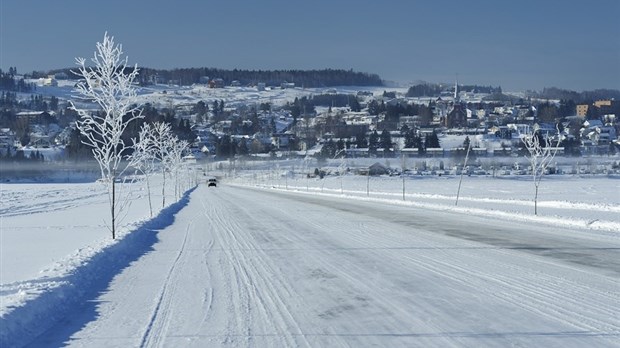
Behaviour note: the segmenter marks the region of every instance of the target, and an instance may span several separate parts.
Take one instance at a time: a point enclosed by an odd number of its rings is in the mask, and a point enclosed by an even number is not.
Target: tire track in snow
[[[105,192],[103,193],[87,194],[76,197],[58,199],[37,203],[37,199],[52,198],[47,196],[41,197],[36,197],[29,201],[34,203],[27,204],[18,204],[4,208],[0,208],[0,215],[6,217],[10,217],[35,214],[40,213],[49,213],[49,212],[66,210],[84,205],[84,200],[89,200],[95,198],[105,198]],[[23,198],[17,202],[21,203],[23,202]]]
[[[225,233],[218,233],[218,238],[221,238],[221,245],[231,263],[229,273],[235,274],[233,278],[234,282],[233,286],[234,296],[241,299],[242,308],[235,307],[236,311],[235,322],[236,332],[244,332],[246,346],[253,346],[253,319],[258,319],[256,323],[268,323],[270,319],[264,302],[260,300],[254,279],[250,274],[251,271],[246,260],[241,254],[240,250],[244,249],[234,237],[235,233],[243,232],[239,229],[234,232],[227,220],[219,209],[211,209],[211,216],[218,230]],[[253,303],[258,304],[259,314],[262,318],[253,318],[252,313]],[[244,322],[239,324],[239,318],[243,318]],[[289,346],[291,342],[287,341],[285,346]],[[235,302],[234,297],[231,302]],[[226,339],[230,339],[229,335]]]
[[[223,238],[218,232],[221,228],[219,225],[218,212],[214,206],[205,204],[204,199],[201,198],[201,203],[203,207],[203,211],[209,222],[213,230],[215,239],[226,255],[226,259],[219,258],[219,264],[222,274],[228,274],[233,276],[229,278],[230,283],[225,283],[226,287],[223,292],[228,296],[227,301],[227,312],[233,316],[228,315],[226,329],[219,336],[223,337],[221,343],[226,345],[237,344],[234,340],[239,332],[245,339],[245,346],[250,346],[251,331],[250,320],[251,309],[247,293],[243,291],[246,288],[240,278],[239,270],[230,263],[233,259]],[[244,324],[239,323],[239,318],[244,318]]]
[[[369,245],[363,249],[380,257],[385,256],[383,248],[392,249],[406,261],[405,266],[412,269],[420,267],[442,278],[457,282],[475,291],[482,291],[483,295],[495,298],[514,307],[522,308],[538,316],[573,327],[612,336],[620,334],[620,329],[617,322],[617,312],[613,307],[609,309],[609,304],[619,303],[618,292],[599,290],[577,279],[566,279],[553,273],[548,268],[590,276],[583,269],[538,256],[525,255],[519,251],[508,248],[482,246],[483,253],[476,252],[466,247],[447,250],[440,245],[428,243],[418,249],[434,250],[432,255],[405,250],[398,251],[399,239],[389,240],[390,233],[382,234],[381,239],[364,232],[362,227],[359,234],[343,229],[341,234],[360,244]],[[514,262],[521,258],[530,264],[545,264],[544,272],[529,269],[525,266],[505,262],[504,260]],[[333,229],[338,227],[325,222],[307,220],[299,224],[314,223],[318,228]],[[470,243],[456,238],[445,237],[449,240]],[[352,273],[358,274],[364,270],[360,268]],[[571,294],[565,294],[565,287],[571,290]],[[473,267],[464,267],[462,260]],[[521,274],[518,279],[510,274]],[[348,272],[343,272],[340,276],[348,276]],[[595,275],[599,280],[607,277]],[[426,236],[430,236],[428,232],[423,232]]]
[[[367,278],[358,276],[364,274],[368,274],[369,269],[358,263],[342,258],[340,254],[347,251],[345,251],[334,248],[324,250],[328,257],[325,259],[340,259],[341,263],[336,265],[327,262],[320,259],[316,260],[321,264],[323,268],[333,273],[337,277],[342,279],[358,294],[355,298],[369,298],[375,303],[373,305],[385,313],[390,313],[389,318],[384,318],[387,322],[384,323],[384,327],[399,327],[405,318],[413,318],[407,307],[403,306],[403,302],[393,301],[395,295],[390,293],[390,287],[385,284],[379,285],[373,282],[369,282]],[[313,222],[307,219],[306,223],[320,230],[338,229],[340,231],[346,231],[346,229],[339,229],[339,222],[331,220]],[[416,329],[425,332],[441,332],[443,328],[429,321],[416,321]],[[462,345],[457,342],[456,344],[452,339],[445,337],[437,337],[441,342],[441,347],[458,347]],[[384,335],[390,335],[389,330]],[[355,320],[355,316],[350,319]]]
[[[247,345],[252,345],[252,330],[253,324],[262,324],[264,332],[255,334],[263,336],[270,333],[266,330],[278,330],[273,339],[281,338],[285,341],[284,346],[290,347],[301,346],[310,346],[297,321],[290,311],[283,298],[289,299],[294,298],[292,289],[275,268],[268,260],[268,256],[257,247],[248,231],[230,216],[235,216],[241,221],[251,221],[250,217],[246,211],[240,211],[237,205],[229,201],[227,197],[218,197],[226,201],[228,210],[223,210],[222,206],[211,206],[207,215],[211,218],[216,227],[218,238],[223,249],[231,262],[234,283],[233,287],[238,289],[235,295],[241,298],[243,304],[242,308],[236,308],[237,317],[246,317],[242,326],[236,321],[237,332],[244,331]],[[253,318],[251,311],[254,306],[258,308],[260,318]],[[229,209],[235,209],[234,213],[230,213]],[[254,322],[248,319],[260,319]],[[246,216],[238,216],[239,212]],[[278,345],[282,342],[273,342]]]
[[[393,297],[384,287],[372,282],[368,284],[368,279],[362,275],[367,275],[370,270],[358,264],[359,260],[355,254],[343,259],[343,250],[336,246],[332,247],[322,244],[311,250],[320,252],[321,256],[312,258],[311,264],[334,274],[339,280],[338,288],[341,293],[336,299],[332,294],[326,295],[338,303],[330,302],[333,307],[320,314],[318,323],[314,323],[312,327],[328,326],[324,329],[331,340],[329,345],[334,346],[336,342],[342,346],[350,346],[349,340],[354,337],[369,345],[369,338],[361,338],[365,335],[348,334],[344,335],[330,326],[330,319],[332,315],[349,317],[346,321],[352,324],[358,320],[359,311],[351,311],[356,307],[370,305],[382,314],[389,313],[381,324],[388,331],[380,332],[388,336],[395,331],[388,328],[403,327],[403,321],[412,319],[412,314],[397,301],[392,301]],[[332,219],[328,216],[317,220],[305,214],[293,214],[297,220],[285,219],[280,218],[291,214],[290,205],[280,207],[276,205],[263,207],[258,212],[252,207],[253,214],[259,214],[263,216],[272,216],[278,221],[272,226],[262,226],[263,219],[254,222],[253,227],[275,230],[289,231],[293,233],[278,233],[277,237],[290,244],[305,247],[314,243],[325,235],[326,231],[341,231],[351,226],[351,220],[344,220]],[[441,328],[433,324],[416,321],[418,328],[424,328],[425,332],[440,332]],[[460,346],[447,338],[440,338],[443,346]],[[261,249],[249,245],[247,250],[262,253]],[[239,204],[235,209],[240,210],[250,210]],[[240,218],[240,222],[248,219]]]
[[[409,261],[409,267],[422,267],[447,279],[460,282],[464,286],[483,291],[486,295],[494,297],[518,307],[525,308],[531,312],[582,329],[594,331],[606,331],[615,334],[620,333],[620,328],[612,319],[618,315],[613,309],[608,308],[608,303],[619,303],[618,294],[609,293],[546,273],[539,274],[524,267],[503,262],[500,258],[493,257],[493,272],[489,273],[487,266],[484,271],[476,271],[478,265],[490,263],[488,254],[483,255],[456,249],[445,250],[434,244],[425,244],[426,249],[435,249],[433,256],[409,252],[404,254],[402,258]],[[390,234],[379,240],[364,237],[361,229],[359,236],[352,235],[348,237],[362,244],[371,243],[379,248],[394,245],[397,241],[389,242]],[[517,251],[491,247],[490,253],[515,256]],[[565,296],[564,292],[566,287],[578,290],[579,293]],[[506,275],[511,274],[527,275],[527,277],[521,276],[517,279]],[[463,267],[464,260],[472,267]],[[520,297],[509,296],[506,294],[520,294]],[[610,321],[604,321],[596,318],[610,318]],[[580,308],[581,312],[566,309]],[[539,257],[537,262],[548,262]],[[457,259],[461,262],[447,261]],[[481,287],[480,282],[487,284]],[[417,240],[423,244],[423,239]],[[554,283],[549,285],[552,279]]]
[[[258,247],[253,243],[251,238],[239,239],[233,231],[243,231],[243,229],[236,221],[232,221],[230,231],[234,241],[244,246],[245,250],[252,250],[261,255],[255,259],[256,263],[252,263],[253,266],[260,266],[255,268],[258,275],[262,275],[254,285],[254,289],[259,298],[264,305],[263,307],[267,309],[269,304],[278,306],[277,311],[280,316],[282,327],[292,327],[292,329],[284,331],[288,334],[293,331],[291,335],[297,346],[300,344],[294,339],[298,337],[302,339],[302,343],[309,346],[301,328],[296,320],[291,313],[283,298],[285,296],[290,299],[294,298],[290,287],[286,281],[284,281],[279,271],[275,269],[273,265],[267,262],[268,258],[266,254]],[[263,299],[260,289],[265,288],[259,283],[264,283],[268,290],[264,295]],[[246,212],[245,216],[250,216]],[[283,289],[286,293],[282,294]],[[265,313],[269,317],[266,310]]]
[[[502,275],[511,273],[500,271],[491,274],[474,271],[468,268],[459,266],[455,263],[449,263],[442,259],[430,258],[424,262],[418,257],[406,257],[411,263],[427,268],[428,270],[477,289],[487,295],[500,299],[517,307],[523,308],[538,315],[584,330],[596,332],[610,332],[614,334],[620,333],[620,327],[612,322],[604,321],[597,318],[614,318],[614,312],[609,310],[605,305],[587,299],[593,293],[584,293],[577,297],[582,301],[577,301],[572,297],[563,295],[562,289],[545,285],[548,281],[547,277],[529,280],[529,277],[510,278]],[[518,274],[527,274],[527,270],[521,269]],[[581,308],[580,312],[567,309]],[[508,294],[519,294],[518,298]],[[479,287],[480,283],[485,283],[485,286]],[[587,307],[588,313],[583,312]],[[606,304],[614,302],[605,301]]]
[[[194,221],[191,221],[187,227],[181,247],[168,272],[163,285],[160,291],[157,303],[151,315],[150,319],[142,336],[140,347],[160,347],[164,339],[170,322],[169,317],[172,310],[171,305],[173,301],[175,290],[179,283],[173,279],[177,276],[176,268],[182,263],[181,260],[186,246],[189,233]]]
[[[200,324],[195,326],[194,336],[197,337],[200,335],[200,329],[203,325],[209,318],[212,313],[213,302],[214,296],[214,292],[212,287],[207,287],[204,291],[202,299],[202,304],[205,309]],[[214,239],[210,239],[206,247],[206,250],[202,253],[201,268],[206,271],[207,284],[212,284],[212,278],[208,263],[208,256],[212,250],[215,242]]]

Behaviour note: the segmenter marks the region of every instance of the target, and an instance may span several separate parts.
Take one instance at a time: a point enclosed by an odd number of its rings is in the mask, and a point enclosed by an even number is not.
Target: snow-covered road
[[[31,343],[32,347],[69,345],[88,347],[218,347],[319,347],[404,346],[478,347],[482,346],[613,347],[620,343],[620,244],[617,239],[542,226],[521,227],[512,222],[409,207],[227,186],[210,189],[202,186],[191,193],[189,204],[176,214],[174,223],[157,233],[158,241],[140,258],[121,271],[113,280],[51,329]]]

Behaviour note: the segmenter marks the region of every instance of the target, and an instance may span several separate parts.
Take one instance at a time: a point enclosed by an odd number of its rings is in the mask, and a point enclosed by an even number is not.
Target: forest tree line
[[[27,93],[33,91],[35,88],[34,84],[26,83],[24,78],[17,78],[17,69],[14,67],[10,67],[8,71],[4,71],[0,68],[0,90],[6,91]]]
[[[443,85],[431,83],[421,83],[410,87],[407,93],[407,97],[436,97],[440,96],[442,92],[448,91],[453,94],[454,90],[454,85]],[[464,91],[468,92],[492,94],[501,94],[502,92],[501,86],[495,87],[491,86],[469,85],[464,85],[458,84],[459,91]]]
[[[570,100],[576,103],[581,104],[589,103],[592,101],[610,99],[620,100],[620,91],[613,89],[594,89],[596,90],[578,92],[554,87],[549,88],[544,88],[541,92],[532,91],[528,91],[527,96],[533,98],[557,100]]]
[[[264,83],[268,86],[280,86],[283,82],[293,83],[297,86],[310,88],[319,87],[348,86],[383,86],[383,81],[378,74],[367,73],[341,69],[299,70],[254,70],[236,69],[198,68],[156,69],[142,67],[137,80],[142,85],[148,85],[158,81],[165,83],[170,82],[181,85],[190,85],[203,82],[201,78],[207,77],[211,79],[222,78],[225,85],[229,85],[234,81],[239,81],[242,86],[253,85]],[[36,71],[32,73],[31,78],[64,72],[71,79],[79,79],[68,67],[67,69],[52,70],[46,73]]]

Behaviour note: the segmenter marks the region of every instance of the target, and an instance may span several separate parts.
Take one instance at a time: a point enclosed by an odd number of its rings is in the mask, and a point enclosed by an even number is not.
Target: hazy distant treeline
[[[227,86],[233,81],[239,81],[241,85],[254,85],[261,82],[269,86],[280,86],[283,82],[295,83],[296,86],[311,87],[348,86],[380,86],[384,84],[378,75],[346,70],[327,69],[319,70],[229,70],[210,68],[194,68],[167,70],[158,70],[145,68],[141,72],[140,78],[145,79],[147,83],[154,75],[169,81],[173,80],[182,85],[186,85],[200,82],[201,77],[208,77],[211,79],[222,78]]]
[[[613,89],[598,89],[590,91],[577,92],[553,87],[549,88],[545,88],[539,92],[531,91],[527,93],[529,97],[544,99],[567,100],[571,100],[577,103],[589,103],[593,101],[604,99],[613,99],[620,100],[620,91]]]
[[[24,79],[16,77],[17,69],[11,66],[7,72],[0,69],[0,90],[6,91],[19,92],[30,92],[34,90],[34,85],[26,83]]]
[[[431,83],[422,83],[410,87],[407,93],[407,97],[436,97],[440,96],[442,92],[448,92],[453,93],[454,89],[454,85],[443,85]],[[502,92],[501,86],[496,87],[490,86],[468,85],[459,85],[459,91],[473,92],[478,93],[497,94],[501,94]]]
[[[186,85],[204,82],[205,77],[212,79],[220,78],[224,80],[225,85],[230,85],[232,81],[239,81],[241,85],[255,85],[259,83],[264,83],[268,86],[280,86],[283,82],[294,83],[299,87],[361,86],[383,86],[383,82],[379,75],[340,69],[302,70],[245,70],[235,69],[231,70],[212,68],[182,68],[169,70],[145,68],[140,68],[139,82],[145,86],[156,81]],[[64,72],[72,79],[77,77],[69,69],[51,70],[45,74],[36,72],[37,76]]]
[[[575,103],[590,103],[597,100],[606,99],[620,99],[620,91],[613,89],[597,89],[589,91],[578,92],[554,87],[545,88],[541,91],[526,91],[526,97],[532,98],[556,100],[569,100]],[[430,83],[420,83],[410,87],[407,93],[407,97],[437,97],[446,92],[453,93],[454,89],[453,85]],[[473,92],[478,93],[484,93],[492,95],[488,100],[499,100],[512,101],[519,99],[503,94],[501,86],[495,87],[491,86],[469,85],[459,85],[459,91]]]

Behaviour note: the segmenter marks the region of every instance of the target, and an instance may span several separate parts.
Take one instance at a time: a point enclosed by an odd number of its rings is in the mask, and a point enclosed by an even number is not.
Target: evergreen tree
[[[336,144],[337,146],[337,150],[340,151],[344,150],[345,148],[345,143],[343,139],[339,139]]]
[[[600,118],[600,112],[598,108],[592,104],[589,105],[586,115],[586,119],[589,120],[595,120]]]
[[[359,148],[367,148],[368,146],[368,141],[365,133],[361,133],[356,136],[356,147]]]
[[[373,100],[368,103],[368,113],[371,115],[375,116],[379,114],[380,112],[379,103],[375,100]]]
[[[356,112],[360,112],[361,110],[361,106],[359,102],[355,96],[354,96],[350,98],[351,102],[350,105],[351,111]]]
[[[401,127],[400,132],[401,136],[407,136],[405,135],[409,132],[410,128],[405,124]]]
[[[224,158],[228,158],[232,156],[234,156],[235,151],[234,150],[234,144],[229,135],[223,135],[218,141],[216,144],[216,156],[219,157]]]
[[[322,147],[320,152],[320,156],[323,158],[334,158],[337,152],[337,144],[331,139],[328,140],[328,141],[324,143]]]
[[[414,130],[408,130],[406,134],[405,135],[405,148],[414,148],[418,147],[418,143],[420,142],[419,136],[418,138]]]
[[[381,134],[380,139],[381,143],[381,147],[384,149],[384,153],[389,153],[392,147],[392,140],[390,132],[384,129]]]
[[[58,98],[54,96],[53,96],[50,98],[49,109],[53,111],[57,111],[58,110],[59,102]]]
[[[293,103],[290,107],[291,116],[296,120],[301,114],[301,107],[299,99],[296,97]]]
[[[248,145],[247,144],[247,140],[244,138],[243,138],[238,142],[237,147],[237,151],[235,152],[241,156],[245,156],[248,155],[249,151]]]
[[[581,156],[581,152],[579,148],[580,146],[580,141],[576,139],[571,137],[566,137],[559,145],[559,146],[564,148],[564,154],[570,156]]]
[[[421,105],[418,110],[420,121],[420,125],[425,126],[429,126],[433,119],[433,114],[430,104],[429,106],[423,105]]]
[[[370,135],[368,144],[369,152],[373,154],[375,154],[377,149],[379,145],[379,136],[376,130],[374,130]]]
[[[555,123],[557,118],[558,118],[558,109],[554,104],[548,103],[544,103],[539,105],[538,110],[538,121],[541,122],[551,123]]]
[[[196,123],[200,124],[203,123],[209,110],[208,105],[208,104],[203,101],[198,101],[194,106],[192,110],[192,112],[196,114]]]
[[[560,103],[560,107],[558,111],[558,116],[563,118],[564,117],[572,116],[576,115],[576,106],[575,102],[571,99],[567,100],[561,100]]]
[[[432,133],[426,136],[424,144],[425,149],[432,148],[441,148],[440,144],[439,139],[435,131],[432,132]]]
[[[266,112],[271,111],[271,103],[267,102],[260,104],[260,110]]]
[[[256,110],[254,110],[251,116],[251,123],[252,121],[251,130],[251,134],[255,134],[259,132],[260,130],[260,121],[257,114]]]

